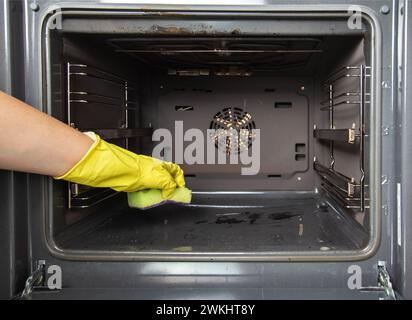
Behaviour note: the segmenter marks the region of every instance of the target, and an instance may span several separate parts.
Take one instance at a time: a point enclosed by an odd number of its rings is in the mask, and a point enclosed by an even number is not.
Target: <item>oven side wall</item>
[[[399,34],[398,51],[398,68],[394,69],[394,74],[399,76],[394,78],[393,89],[399,91],[394,108],[396,108],[397,120],[396,127],[393,128],[396,139],[396,154],[400,155],[396,159],[396,181],[397,217],[394,226],[394,233],[396,236],[394,243],[394,256],[395,274],[394,285],[400,292],[402,296],[408,299],[412,299],[412,217],[411,213],[412,203],[412,145],[410,139],[412,132],[412,40],[412,0],[400,1],[398,10],[399,14],[398,29]]]
[[[0,250],[1,254],[0,263],[0,299],[8,299],[17,294],[21,289],[30,272],[28,235],[27,174],[0,170]],[[24,54],[23,47],[23,9],[21,1],[5,0],[0,2],[0,90],[17,98],[24,100],[24,63],[23,58]],[[2,108],[8,106],[0,106]]]

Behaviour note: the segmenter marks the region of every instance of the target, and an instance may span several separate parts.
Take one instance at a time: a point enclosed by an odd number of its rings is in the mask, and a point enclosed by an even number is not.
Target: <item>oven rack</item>
[[[371,96],[366,91],[366,82],[370,75],[370,66],[358,65],[356,66],[344,66],[332,74],[324,81],[323,86],[326,91],[328,98],[320,103],[322,111],[328,111],[329,115],[329,128],[320,128],[314,127],[313,135],[316,139],[329,141],[330,157],[330,162],[329,167],[320,164],[315,157],[314,164],[314,169],[321,177],[321,187],[329,196],[346,208],[351,209],[357,209],[363,212],[366,207],[365,182],[365,105],[371,103],[367,98]],[[356,146],[359,150],[359,162],[360,178],[358,182],[352,177],[348,177],[335,170],[334,146],[334,142],[338,142]],[[335,109],[343,107],[348,107],[357,108],[359,115],[358,129],[354,123],[351,128],[335,128],[334,115]],[[348,79],[357,79],[356,90],[352,89],[347,91],[342,91],[341,87],[344,80],[349,81]]]
[[[129,149],[129,139],[132,138],[151,136],[152,132],[152,128],[129,128],[129,113],[137,110],[136,104],[131,97],[131,92],[136,92],[136,83],[118,75],[90,65],[77,63],[66,62],[66,93],[67,123],[71,126],[83,132],[92,131],[99,135],[102,139],[109,140],[116,140],[120,139],[124,140],[125,149]],[[106,188],[91,188],[72,183],[68,183],[68,209],[82,209],[92,207],[118,194],[114,190]],[[97,114],[106,108],[113,110],[118,117],[118,125],[109,128],[91,127],[85,127],[77,123],[73,113],[75,108],[81,108],[86,105],[90,108],[95,108]],[[105,88],[113,88],[110,90],[105,90]]]

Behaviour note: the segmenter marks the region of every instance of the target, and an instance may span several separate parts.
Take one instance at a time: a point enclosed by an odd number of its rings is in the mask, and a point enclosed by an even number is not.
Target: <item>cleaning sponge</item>
[[[142,210],[151,208],[167,203],[190,203],[192,196],[191,190],[184,187],[185,188],[176,188],[171,198],[169,199],[164,199],[162,196],[162,191],[159,189],[149,189],[136,192],[128,193],[128,205],[133,208],[144,209]]]

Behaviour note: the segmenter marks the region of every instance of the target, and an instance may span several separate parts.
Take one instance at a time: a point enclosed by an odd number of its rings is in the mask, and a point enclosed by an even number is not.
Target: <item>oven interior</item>
[[[82,131],[94,131],[106,140],[141,154],[151,155],[154,148],[161,141],[152,141],[152,135],[158,129],[168,129],[173,135],[173,144],[161,149],[163,159],[172,160],[186,152],[196,159],[196,163],[182,163],[187,187],[193,190],[193,203],[188,206],[170,204],[144,211],[128,208],[126,195],[107,189],[95,189],[53,180],[50,216],[53,240],[60,249],[78,253],[103,252],[107,254],[119,252],[134,254],[151,252],[188,253],[210,253],[337,252],[363,249],[370,240],[368,189],[368,150],[370,79],[370,47],[365,35],[279,35],[267,34],[245,35],[233,33],[223,34],[184,34],[176,30],[166,33],[155,30],[150,34],[110,34],[59,30],[50,33],[50,50],[52,115]],[[184,141],[180,151],[176,124],[182,124],[183,130],[198,129],[210,140],[207,130],[226,123],[233,117],[243,122],[242,129],[260,129],[260,139],[249,139],[250,146],[260,143],[258,164],[206,164],[206,154],[194,153],[190,146],[193,141]],[[255,175],[242,175],[240,171],[246,167],[258,170]]]

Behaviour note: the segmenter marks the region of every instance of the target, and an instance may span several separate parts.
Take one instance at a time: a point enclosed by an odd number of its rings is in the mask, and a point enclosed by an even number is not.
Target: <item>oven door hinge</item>
[[[20,300],[30,299],[33,291],[34,290],[38,288],[45,288],[46,276],[46,262],[43,260],[39,260],[36,262],[36,266],[34,270],[27,279],[23,291],[15,296],[14,299]]]
[[[359,290],[364,291],[379,291],[384,293],[384,297],[380,299],[385,300],[398,300],[397,295],[392,285],[391,279],[386,266],[386,261],[378,261],[378,284],[376,287],[372,286],[368,287],[363,287]]]
[[[384,289],[385,291],[386,297],[390,300],[396,300],[397,298],[394,290],[392,284],[390,276],[386,267],[386,262],[384,261],[378,261],[378,285]]]

